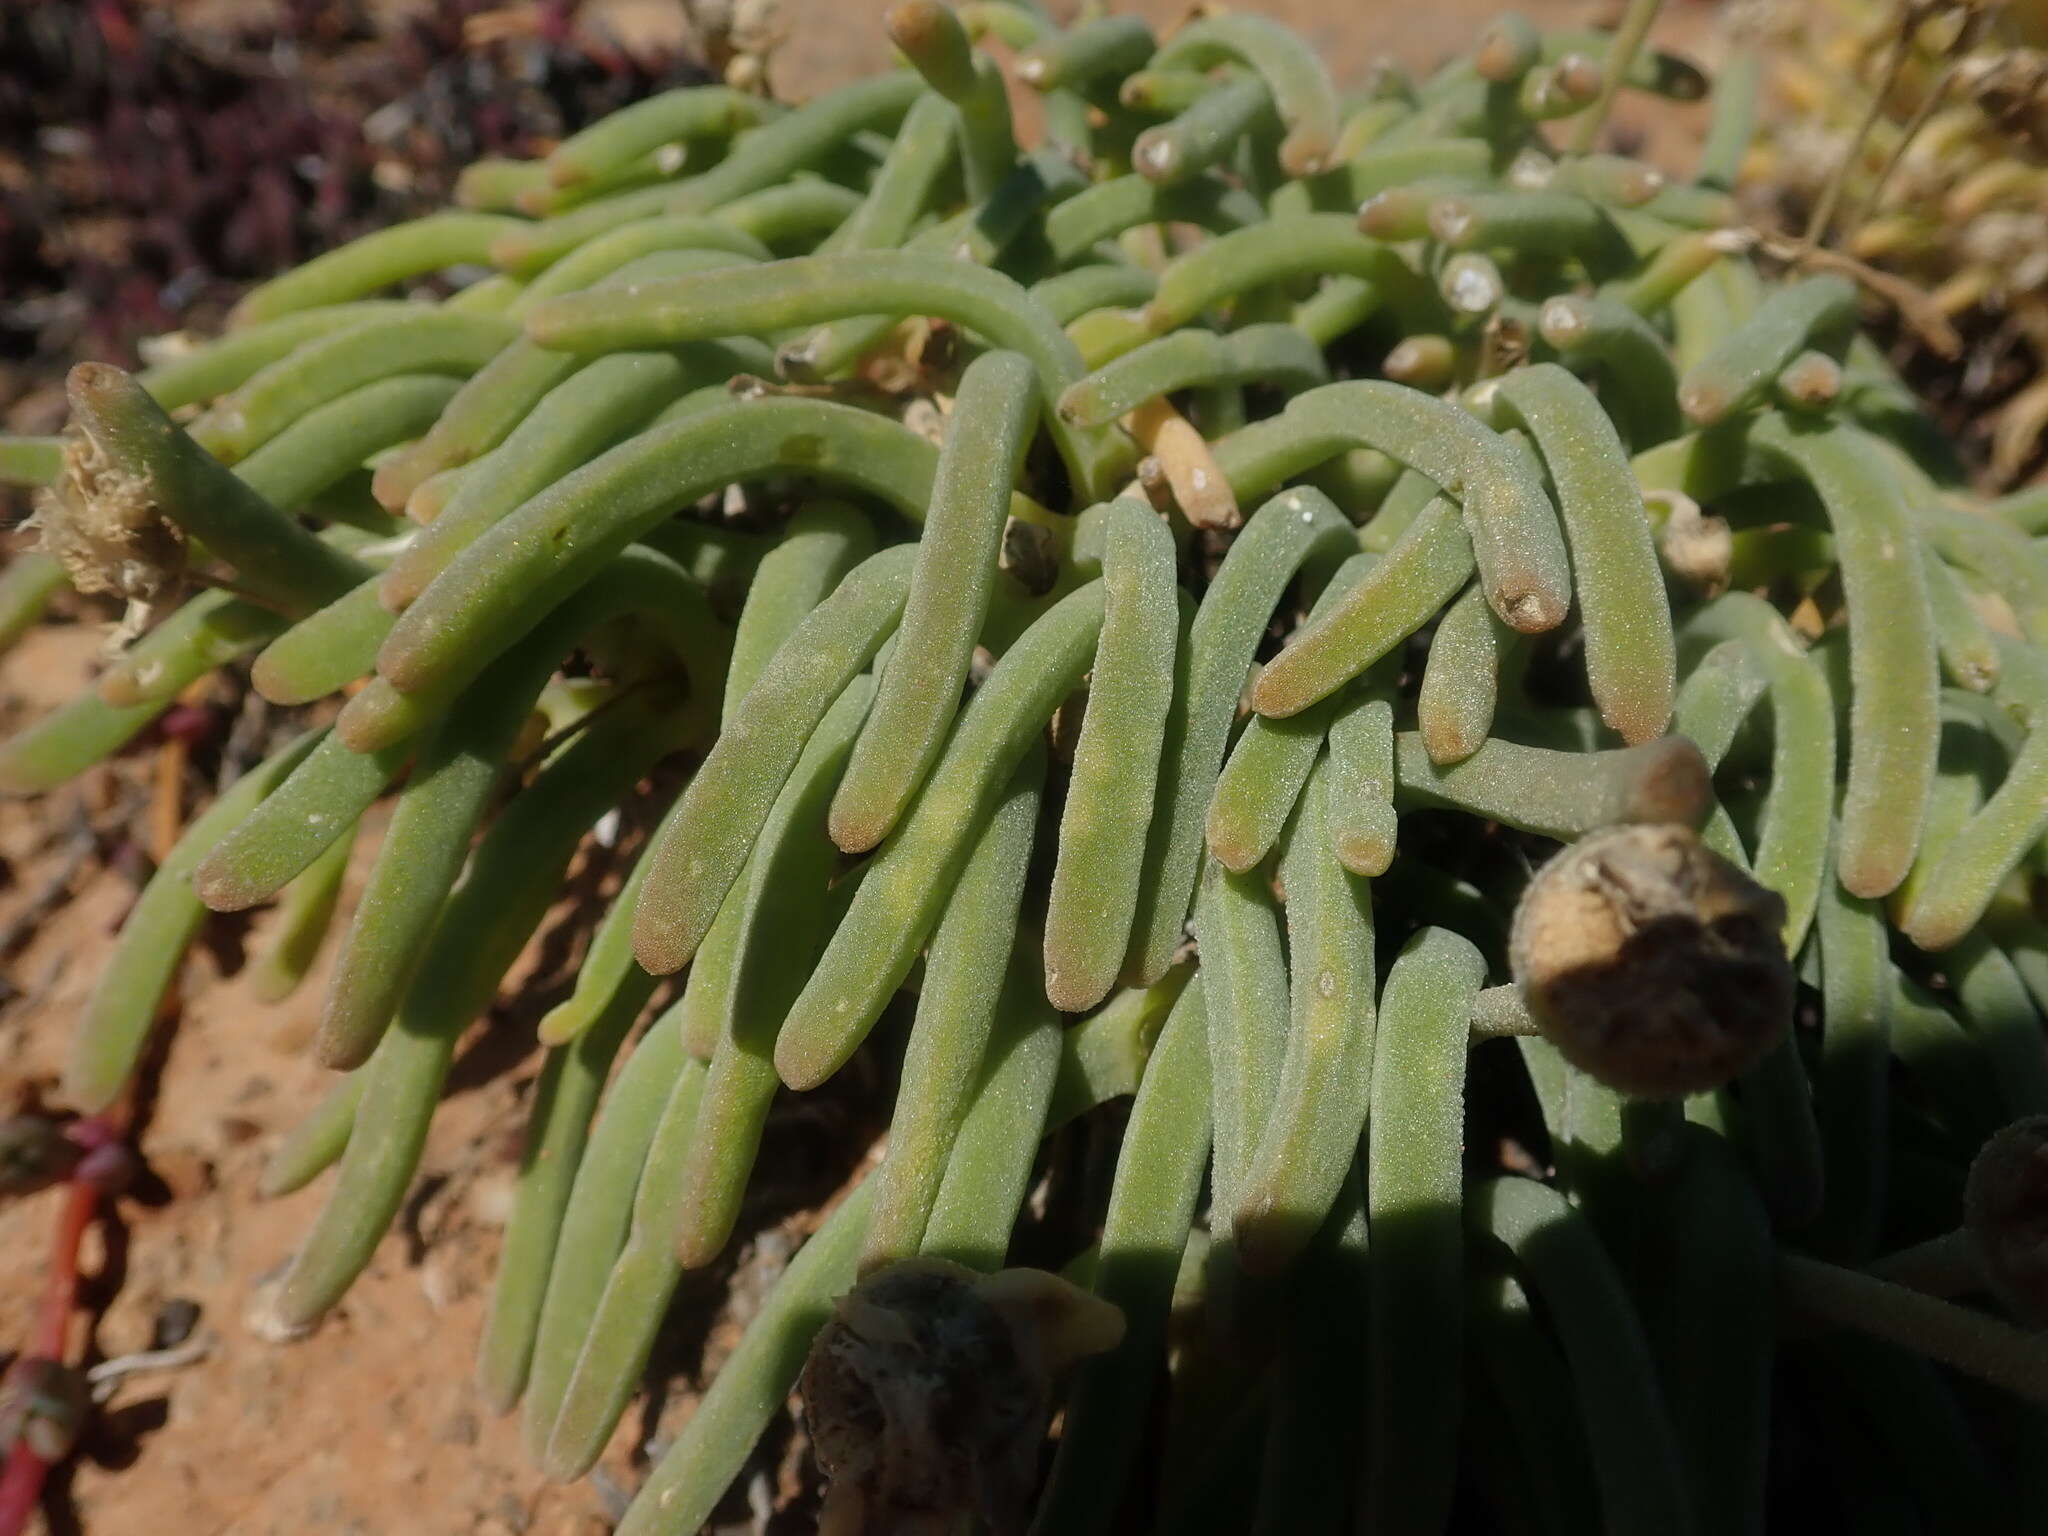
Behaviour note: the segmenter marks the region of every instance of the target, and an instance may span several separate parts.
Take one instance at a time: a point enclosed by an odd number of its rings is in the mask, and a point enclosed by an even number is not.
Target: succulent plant
[[[1616,92],[1696,98],[1701,72],[1644,42],[1654,5],[1635,0],[1618,34],[1545,34],[1510,16],[1425,82],[1386,72],[1347,95],[1306,41],[1250,13],[1202,15],[1163,39],[1129,16],[1058,27],[1026,5],[903,0],[888,23],[908,66],[789,108],[721,86],[675,91],[615,113],[534,162],[479,167],[456,208],[346,245],[252,291],[219,341],[136,376],[82,364],[66,439],[0,441],[0,469],[39,482],[47,547],[8,574],[9,633],[65,575],[148,605],[95,689],[0,746],[0,784],[35,793],[116,752],[208,670],[239,665],[304,727],[195,820],[140,897],[78,1032],[66,1094],[88,1114],[118,1100],[205,914],[282,900],[278,995],[318,944],[363,813],[392,794],[388,828],[343,933],[314,1051],[342,1075],[270,1165],[271,1193],[335,1172],[323,1213],[255,1315],[277,1337],[313,1327],[359,1274],[404,1198],[457,1043],[547,913],[589,828],[675,764],[688,773],[538,1031],[546,1050],[479,1373],[550,1476],[587,1471],[629,1404],[680,1276],[727,1248],[775,1096],[830,1080],[894,1007],[910,1018],[886,1149],[796,1255],[623,1521],[632,1534],[697,1529],[734,1479],[841,1301],[810,1379],[862,1386],[828,1418],[834,1518],[850,1529],[917,1483],[892,1457],[935,1434],[951,1515],[1036,1531],[1443,1528],[1463,1488],[1513,1530],[1760,1531],[1774,1418],[1814,1426],[1838,1489],[1934,1492],[1931,1525],[2018,1524],[2009,1475],[2048,1400],[2048,1340],[1928,1276],[1991,1240],[1962,1223],[1965,1169],[2000,1126],[2048,1111],[2048,936],[2033,910],[2048,823],[2048,496],[1978,502],[1954,484],[1834,268],[1763,273],[1724,228],[1753,92],[1725,91],[1696,183],[1597,149]],[[1116,1146],[1110,1190],[1045,1258],[1123,1319],[1093,1322],[1042,1478],[1049,1372],[959,1421],[877,1379],[958,1331],[986,1356],[1019,1347],[975,1308],[1074,1292],[1006,1269],[1043,1140],[1082,1120]],[[451,268],[474,279],[440,303],[379,295]],[[1009,80],[1038,94],[1043,142],[1020,144]],[[1973,1396],[1910,1351],[2005,1390]]]

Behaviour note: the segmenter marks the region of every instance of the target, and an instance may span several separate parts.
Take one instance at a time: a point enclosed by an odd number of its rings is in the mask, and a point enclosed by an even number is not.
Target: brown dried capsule
[[[1964,1193],[1964,1226],[1986,1283],[2010,1310],[2033,1326],[2048,1326],[2048,1116],[2034,1116],[2010,1124],[1984,1142],[1969,1170]]]
[[[1781,898],[1705,847],[1689,826],[1639,823],[1592,832],[1558,854],[1534,875],[1517,908],[1511,938],[1510,966],[1540,1032],[1574,1065],[1617,1091],[1648,1098],[1677,1097],[1722,1085],[1755,1063],[1783,1037],[1793,1012],[1794,976],[1779,938],[1786,908]]]
[[[65,435],[60,478],[37,495],[34,515],[28,526],[39,532],[39,549],[59,562],[72,586],[83,593],[105,593],[145,604],[175,584],[186,564],[184,534],[163,515],[155,487],[115,458],[76,424]]]
[[[1716,596],[1728,588],[1733,557],[1733,534],[1727,522],[1719,516],[1703,513],[1696,502],[1676,491],[1656,491],[1645,494],[1645,503],[1666,508],[1657,538],[1662,563],[1670,573],[1706,597]]]
[[[999,1535],[1024,1529],[1050,1414],[1052,1381],[1073,1360],[1113,1347],[1122,1334],[1122,1316],[1115,1308],[1051,1274],[1017,1269],[986,1277],[943,1260],[915,1259],[876,1272],[845,1297],[814,1342],[799,1385],[808,1433],[828,1484],[818,1528],[822,1536],[945,1536],[972,1519]]]

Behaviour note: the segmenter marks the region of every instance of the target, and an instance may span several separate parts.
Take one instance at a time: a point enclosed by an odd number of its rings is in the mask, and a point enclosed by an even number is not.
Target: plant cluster
[[[2048,135],[2048,37],[2036,8],[1974,0],[1920,0],[1899,4],[1851,0],[1811,7],[1762,2],[1736,11],[1745,41],[1739,67],[1782,103],[1755,147],[1746,170],[1808,234],[1925,290],[1929,324],[1902,338],[1942,361],[1913,371],[1940,383],[1928,393],[1988,449],[1990,483],[2009,486],[2039,467],[2048,415],[2048,387],[2040,379],[2048,348],[2048,221],[2042,196]]]
[[[1509,16],[1435,75],[1339,91],[1309,44],[1255,14],[1205,14],[1163,39],[1129,16],[1059,27],[1021,3],[903,0],[888,23],[908,66],[791,108],[720,85],[678,90],[608,116],[537,160],[479,162],[450,210],[352,242],[250,292],[219,341],[137,375],[81,364],[64,440],[0,440],[0,467],[40,482],[44,555],[16,563],[0,622],[19,626],[60,578],[128,600],[136,638],[86,694],[0,746],[0,785],[43,791],[117,751],[209,670],[237,664],[306,727],[198,817],[142,893],[78,1030],[65,1093],[85,1113],[117,1105],[205,915],[278,901],[274,991],[305,972],[367,810],[390,795],[389,821],[339,945],[314,1050],[338,1077],[269,1165],[272,1193],[333,1173],[324,1211],[255,1315],[278,1338],[315,1326],[361,1272],[405,1197],[455,1049],[557,897],[577,847],[665,763],[689,775],[588,939],[572,995],[553,1010],[478,1375],[552,1477],[587,1471],[628,1406],[679,1278],[728,1246],[775,1096],[824,1084],[870,1042],[904,1040],[887,1147],[792,1261],[620,1527],[636,1536],[702,1525],[804,1373],[834,1530],[1443,1530],[1455,1507],[1513,1531],[1748,1532],[1800,1508],[1916,1510],[1928,1529],[2019,1529],[2048,1397],[2043,1245],[2048,933],[2033,910],[2048,822],[2048,495],[1981,504],[1958,489],[1834,271],[1766,278],[1725,230],[1752,92],[1727,92],[1692,182],[1597,149],[1616,92],[1697,98],[1707,80],[1645,41],[1655,4],[1635,0],[1617,34],[1544,34]],[[1114,1178],[1049,1277],[1003,1270],[1047,1140],[1079,1122],[1113,1139]],[[378,296],[448,268],[487,270],[444,302]],[[1080,1358],[1048,1470],[1039,1454],[1057,1374]],[[1037,94],[1044,140],[1019,144],[1010,81]]]

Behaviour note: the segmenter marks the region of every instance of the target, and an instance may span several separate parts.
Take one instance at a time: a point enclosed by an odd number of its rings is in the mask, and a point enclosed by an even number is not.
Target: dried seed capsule
[[[369,567],[327,544],[274,507],[206,452],[167,416],[135,379],[110,365],[80,364],[69,374],[67,389],[78,434],[66,452],[64,479],[38,506],[45,545],[63,561],[75,585],[147,600],[182,566],[184,537],[193,537],[234,568],[239,582],[260,600],[290,612],[303,612],[339,596],[369,576]]]
[[[1572,1064],[1625,1093],[1670,1098],[1719,1086],[1763,1058],[1789,1027],[1794,979],[1777,932],[1785,916],[1781,899],[1705,848],[1695,833],[1676,825],[1636,825],[1592,834],[1557,855],[1534,876],[1517,909],[1511,941],[1511,964],[1532,1016],[1545,1035]]]
[[[2005,1306],[2034,1327],[2048,1326],[2048,1117],[2035,1116],[2009,1124],[1984,1143],[1971,1163],[1964,1191],[1964,1227],[1984,1276]]]
[[[818,1527],[839,1536],[950,1529],[963,1519],[986,1521],[999,1532],[1019,1529],[1038,1475],[1037,1461],[1050,1416],[1052,1381],[1073,1361],[1115,1346],[1124,1328],[1117,1309],[1053,1275],[1016,1269],[985,1277],[944,1261],[920,1258],[878,1272],[842,1299],[814,1341],[799,1384],[806,1424],[827,1488]]]

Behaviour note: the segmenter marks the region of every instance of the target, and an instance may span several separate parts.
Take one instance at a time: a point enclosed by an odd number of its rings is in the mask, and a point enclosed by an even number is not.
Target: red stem
[[[94,1183],[74,1177],[65,1187],[50,1264],[33,1334],[21,1358],[64,1361],[69,1324],[77,1299],[80,1245],[97,1207],[101,1192]],[[31,1449],[25,1434],[17,1440],[0,1472],[0,1536],[22,1536],[35,1512],[50,1465]],[[119,1111],[111,1111],[74,1126],[72,1133],[92,1146],[117,1141],[120,1135]]]
[[[25,1441],[18,1441],[0,1474],[0,1532],[8,1536],[20,1536],[36,1509],[48,1469],[47,1465],[27,1447]]]

